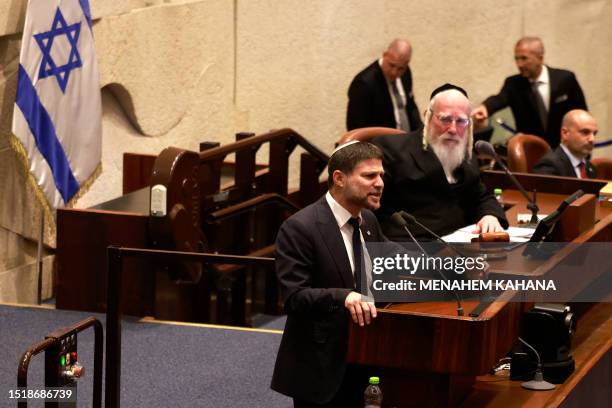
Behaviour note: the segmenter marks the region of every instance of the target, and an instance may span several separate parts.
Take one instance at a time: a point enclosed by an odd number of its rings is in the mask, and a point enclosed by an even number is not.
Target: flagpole
[[[39,237],[38,237],[37,260],[38,283],[37,290],[37,303],[39,306],[42,302],[42,281],[43,269],[42,252],[44,229],[44,209],[41,209],[40,226]]]

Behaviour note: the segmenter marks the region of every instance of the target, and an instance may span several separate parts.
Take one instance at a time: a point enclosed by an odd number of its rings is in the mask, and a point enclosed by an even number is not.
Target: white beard
[[[441,163],[447,179],[449,183],[453,184],[457,181],[453,175],[454,171],[459,167],[465,158],[466,152],[467,139],[465,137],[461,139],[458,145],[454,146],[448,146],[442,143],[442,139],[449,137],[445,134],[441,135],[433,142],[429,136],[429,143]]]

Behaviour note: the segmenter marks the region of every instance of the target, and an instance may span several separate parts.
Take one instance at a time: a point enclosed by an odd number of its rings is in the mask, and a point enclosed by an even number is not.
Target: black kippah
[[[445,83],[445,84],[437,88],[432,92],[430,96],[430,100],[434,98],[434,96],[441,92],[449,90],[454,89],[460,92],[468,99],[468,95],[466,91],[462,88],[458,86],[449,83]]]

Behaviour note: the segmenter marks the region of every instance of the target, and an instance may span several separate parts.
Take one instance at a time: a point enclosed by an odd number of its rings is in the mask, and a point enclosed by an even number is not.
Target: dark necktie
[[[588,175],[587,175],[585,162],[580,162],[578,166],[580,173],[580,178],[584,179],[588,178]]]
[[[363,257],[362,248],[359,225],[359,218],[350,218],[348,222],[353,228],[352,241],[353,252],[354,258],[354,277],[356,285],[356,289],[358,293],[362,293],[362,273]]]
[[[531,83],[533,95],[535,100],[539,118],[542,125],[543,130],[546,131],[547,127],[547,120],[548,114],[541,94],[538,88],[539,81],[535,81]]]
[[[400,128],[408,133],[410,130],[410,125],[408,117],[406,111],[406,106],[399,91],[397,87],[396,81],[392,81],[391,86],[394,96],[395,101],[399,112]]]

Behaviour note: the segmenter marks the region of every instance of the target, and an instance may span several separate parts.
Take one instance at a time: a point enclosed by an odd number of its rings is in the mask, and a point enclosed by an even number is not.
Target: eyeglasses
[[[469,126],[470,122],[470,119],[466,117],[453,117],[452,115],[438,114],[433,114],[440,122],[440,123],[446,127],[450,127],[454,122],[457,128],[463,129]]]

